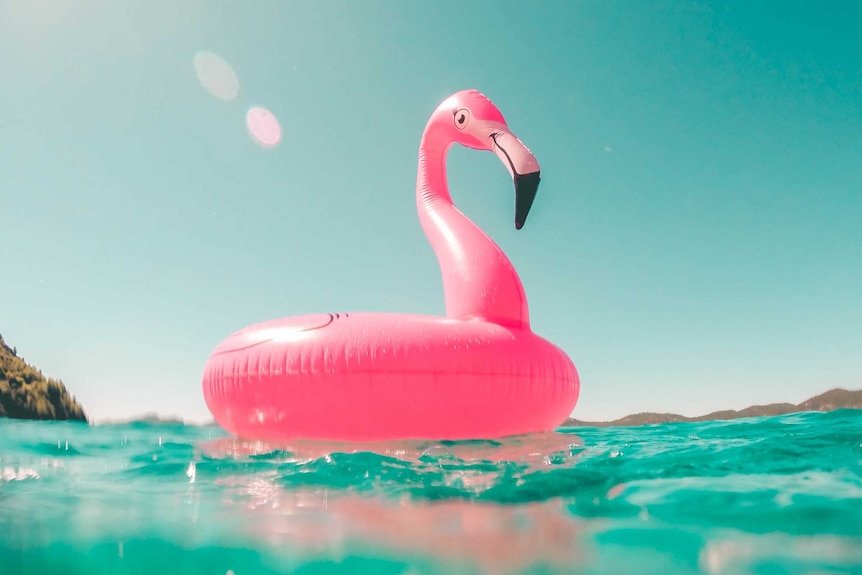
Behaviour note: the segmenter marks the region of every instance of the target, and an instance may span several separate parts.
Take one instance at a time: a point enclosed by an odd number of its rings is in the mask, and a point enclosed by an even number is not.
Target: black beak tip
[[[514,183],[515,187],[515,229],[519,231],[523,227],[536,195],[540,180],[540,173],[539,171],[527,174],[516,174]]]

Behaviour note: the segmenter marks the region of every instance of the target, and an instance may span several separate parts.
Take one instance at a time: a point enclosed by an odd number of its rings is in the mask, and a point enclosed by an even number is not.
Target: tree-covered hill
[[[61,381],[45,378],[39,370],[26,363],[23,358],[18,357],[16,348],[10,348],[0,335],[0,417],[23,419],[54,420],[75,420],[87,422],[87,418],[82,407],[74,397],[70,395]]]

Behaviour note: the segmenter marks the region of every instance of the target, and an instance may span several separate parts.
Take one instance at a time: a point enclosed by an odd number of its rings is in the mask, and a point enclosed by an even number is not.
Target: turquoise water
[[[337,444],[271,445],[233,440],[217,428],[164,424],[88,425],[0,420],[0,574],[199,574],[203,575],[300,574],[624,573],[809,574],[862,573],[862,411],[843,410],[769,418],[631,428],[576,428],[504,441],[391,443],[364,450]]]

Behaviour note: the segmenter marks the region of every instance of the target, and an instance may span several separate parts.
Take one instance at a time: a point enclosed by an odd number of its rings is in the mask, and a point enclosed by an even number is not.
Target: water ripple
[[[723,422],[680,423],[632,428],[581,428],[495,441],[448,442],[416,441],[366,445],[308,442],[278,444],[232,439],[216,428],[142,423],[90,427],[78,424],[0,420],[0,563],[16,574],[161,572],[184,573],[527,573],[862,573],[862,412],[845,410]]]

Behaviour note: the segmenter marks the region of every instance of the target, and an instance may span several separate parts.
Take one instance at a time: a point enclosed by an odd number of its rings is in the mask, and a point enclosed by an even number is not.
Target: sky
[[[454,146],[448,157],[448,178],[453,199],[509,256],[526,287],[533,330],[569,353],[581,376],[581,393],[574,417],[601,421],[640,411],[668,411],[691,415],[761,403],[797,402],[834,387],[862,389],[862,43],[857,39],[862,3],[785,1],[474,1],[328,0],[217,3],[200,1],[0,0],[0,333],[29,362],[66,384],[95,422],[152,412],[198,421],[210,419],[201,390],[201,372],[213,347],[236,330],[267,319],[321,312],[377,311],[443,315],[445,310],[439,266],[417,220],[415,193],[418,141],[431,111],[447,96],[462,89],[477,88],[498,105],[510,127],[537,156],[543,179],[526,226],[514,230],[512,179],[494,154]]]

